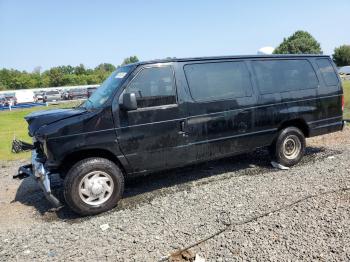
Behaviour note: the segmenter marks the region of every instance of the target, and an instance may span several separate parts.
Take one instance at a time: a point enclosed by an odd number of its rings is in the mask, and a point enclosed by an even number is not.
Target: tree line
[[[0,90],[33,88],[42,87],[85,85],[96,84],[101,83],[112,72],[117,68],[113,65],[108,63],[103,63],[92,69],[87,68],[82,64],[74,67],[69,65],[54,67],[41,73],[40,68],[37,68],[32,72],[21,71],[13,69],[0,69]],[[320,43],[309,33],[305,31],[297,31],[287,38],[284,38],[281,44],[274,50],[274,54],[323,54]],[[350,65],[350,45],[343,45],[334,49],[333,60],[338,67]],[[137,62],[139,61],[137,56],[131,56],[124,59],[122,65]]]
[[[87,68],[82,64],[76,66],[66,65],[53,67],[41,73],[40,67],[35,68],[33,72],[21,71],[13,69],[0,69],[0,90],[7,90],[26,89],[42,87],[74,86],[77,85],[86,85],[99,84],[105,80],[110,73],[117,69],[113,64],[107,63],[102,63],[93,69]],[[138,62],[137,56],[126,57],[121,65]]]
[[[275,54],[323,54],[320,43],[309,33],[305,31],[297,31],[288,38],[284,38],[282,42],[274,51]],[[334,49],[333,60],[338,67],[350,65],[350,45],[342,45]]]

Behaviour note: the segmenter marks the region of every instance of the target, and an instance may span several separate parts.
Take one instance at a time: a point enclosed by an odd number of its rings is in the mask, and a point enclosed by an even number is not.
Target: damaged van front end
[[[37,148],[32,150],[31,164],[25,165],[20,167],[17,174],[13,177],[15,178],[22,179],[28,177],[33,178],[40,186],[43,191],[46,198],[50,201],[53,206],[57,208],[61,206],[61,204],[57,197],[52,194],[50,182],[50,176],[51,174],[49,170],[45,168],[45,163],[40,155]]]
[[[50,178],[53,173],[47,166],[48,160],[47,144],[48,134],[48,127],[54,123],[74,116],[81,115],[85,112],[85,110],[73,109],[61,109],[59,110],[52,110],[35,112],[25,117],[26,121],[28,122],[29,136],[32,136],[33,143],[31,144],[21,141],[15,139],[12,144],[12,151],[16,153],[27,151],[31,151],[31,163],[20,167],[14,178],[21,179],[28,177],[32,178],[39,184],[48,200],[52,203],[54,207],[60,207],[61,204],[57,197],[53,195],[51,188]]]

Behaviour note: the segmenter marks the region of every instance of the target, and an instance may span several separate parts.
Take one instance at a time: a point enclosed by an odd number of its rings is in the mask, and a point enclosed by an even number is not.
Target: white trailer
[[[31,90],[17,90],[19,91],[15,91],[15,96],[17,100],[17,104],[24,103],[33,103],[34,101],[34,92]]]

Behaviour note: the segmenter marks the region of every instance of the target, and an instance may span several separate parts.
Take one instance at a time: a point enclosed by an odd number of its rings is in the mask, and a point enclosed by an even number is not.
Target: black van
[[[59,173],[64,179],[64,194],[66,202],[75,212],[84,215],[96,214],[113,208],[122,196],[126,177],[182,166],[254,150],[268,145],[273,159],[284,166],[296,165],[304,154],[305,138],[342,130],[343,93],[340,79],[330,58],[322,55],[274,55],[269,56],[250,56],[216,57],[161,60],[137,63],[120,67],[107,79],[86,102],[77,108],[53,110],[33,113],[26,117],[29,127],[29,133],[33,138],[32,164],[20,168],[17,177],[33,176],[40,184],[49,200],[56,205],[60,204],[50,190],[50,174]]]

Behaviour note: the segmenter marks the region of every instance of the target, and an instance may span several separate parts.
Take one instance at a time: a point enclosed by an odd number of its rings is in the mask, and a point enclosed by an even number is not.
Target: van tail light
[[[344,96],[343,94],[342,97],[342,103],[341,101],[342,105],[342,111],[344,112],[345,103]]]

